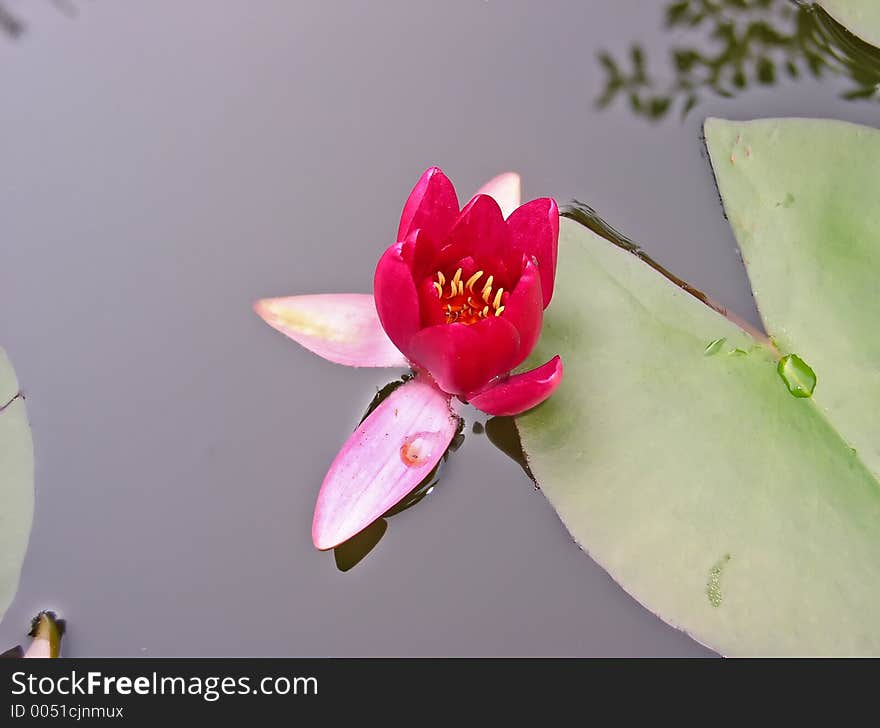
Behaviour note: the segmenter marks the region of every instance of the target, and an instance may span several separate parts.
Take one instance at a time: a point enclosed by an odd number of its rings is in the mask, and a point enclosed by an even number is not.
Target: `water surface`
[[[706,655],[711,653],[642,608],[576,547],[547,502],[520,468],[468,422],[463,444],[444,467],[439,484],[415,506],[391,518],[375,549],[353,567],[311,547],[310,527],[315,495],[328,465],[378,389],[402,373],[349,369],[323,362],[270,329],[249,308],[254,298],[297,293],[369,291],[377,257],[392,240],[404,198],[424,167],[442,165],[465,196],[494,174],[511,168],[522,173],[526,197],[549,195],[588,203],[664,267],[754,325],[759,322],[731,232],[723,216],[699,133],[704,117],[827,116],[876,125],[877,103],[840,97],[855,88],[847,73],[788,76],[781,65],[772,84],[750,81],[726,96],[703,92],[682,121],[680,97],[652,123],[624,95],[597,109],[608,76],[598,52],[623,60],[637,42],[651,75],[668,79],[671,45],[704,46],[705,30],[662,26],[668,3],[639,0],[384,2],[156,2],[129,4],[81,1],[74,18],[45,5],[6,2],[26,23],[20,37],[0,39],[0,91],[3,95],[0,189],[0,340],[15,364],[27,399],[36,448],[36,517],[18,596],[0,627],[0,647],[21,642],[22,630],[38,608],[55,607],[69,620],[67,655]]]

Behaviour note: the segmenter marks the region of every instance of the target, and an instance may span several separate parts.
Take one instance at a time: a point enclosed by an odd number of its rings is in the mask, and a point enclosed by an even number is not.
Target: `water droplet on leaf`
[[[441,433],[435,432],[419,432],[405,438],[400,449],[400,456],[405,465],[412,467],[418,467],[430,460],[435,450],[440,444]]]
[[[799,398],[808,398],[812,396],[818,379],[811,367],[796,354],[789,354],[781,359],[778,364],[777,370],[792,395]]]
[[[716,354],[719,352],[726,341],[726,337],[722,337],[712,341],[705,347],[704,352],[704,356],[711,356]]]

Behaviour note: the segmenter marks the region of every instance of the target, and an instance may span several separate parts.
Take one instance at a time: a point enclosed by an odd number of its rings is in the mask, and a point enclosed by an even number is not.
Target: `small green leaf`
[[[654,97],[650,99],[648,109],[648,114],[651,119],[661,119],[667,112],[672,100],[670,97]]]
[[[633,81],[637,83],[646,83],[647,81],[644,52],[640,45],[633,45],[630,51],[634,72],[633,77]]]
[[[874,96],[878,90],[876,86],[866,86],[868,87],[856,88],[843,93],[841,97],[847,100],[853,100],[868,99]]]
[[[597,56],[600,63],[606,70],[612,78],[621,78],[621,73],[615,61],[608,53],[603,51],[604,52],[599,52]]]
[[[775,64],[767,57],[761,57],[757,60],[756,67],[756,73],[758,81],[762,84],[767,85],[773,84],[775,81]]]
[[[690,94],[687,98],[682,108],[681,114],[681,118],[684,119],[691,110],[695,107],[699,100],[699,96],[695,94]]]
[[[680,0],[669,5],[666,9],[666,23],[669,28],[685,22],[690,8],[690,0]]]

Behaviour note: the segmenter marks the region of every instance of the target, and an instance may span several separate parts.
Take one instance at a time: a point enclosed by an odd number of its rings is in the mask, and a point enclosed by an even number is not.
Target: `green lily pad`
[[[816,4],[822,7],[829,15],[855,35],[876,47],[880,48],[880,4],[875,0],[817,0]]]
[[[875,475],[880,475],[880,338],[877,334],[880,311],[880,131],[838,121],[796,119],[731,122],[710,118],[705,125],[706,141],[728,218],[737,238],[765,327],[784,353],[795,352],[809,364],[819,379],[813,399]]]
[[[23,398],[20,394],[16,377],[11,364],[2,349],[0,349],[0,620],[13,599],[17,586],[31,528],[34,502],[33,480],[34,474],[32,441]]]
[[[874,416],[880,404],[880,351],[876,333],[878,284],[866,288],[868,273],[880,270],[880,203],[876,183],[880,160],[880,132],[835,122],[779,120],[743,124],[710,120],[706,127],[707,141],[728,215],[741,242],[758,302],[774,342],[750,334],[635,255],[571,220],[561,221],[558,284],[533,361],[561,353],[566,367],[565,381],[551,400],[516,420],[532,473],[578,543],[630,593],[663,619],[724,654],[880,654],[880,456],[880,421]],[[795,396],[778,368],[781,354],[792,354],[805,366],[787,372],[792,382],[814,393]]]

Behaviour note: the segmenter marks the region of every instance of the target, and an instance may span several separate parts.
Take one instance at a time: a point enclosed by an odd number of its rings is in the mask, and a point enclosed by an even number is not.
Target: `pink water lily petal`
[[[552,296],[557,264],[559,224],[559,214],[556,202],[550,198],[539,198],[519,207],[510,217],[507,222],[511,237],[510,251],[519,259],[523,255],[537,260],[541,276],[542,290],[545,308],[549,305]]]
[[[416,487],[430,472],[445,452],[457,429],[457,419],[450,408],[449,397],[426,379],[416,378],[400,386],[361,423],[342,448],[331,465],[319,492],[313,520],[312,534],[314,545],[321,550],[333,548],[358,533],[389,510]]]
[[[372,294],[318,294],[264,299],[254,303],[255,312],[271,326],[321,357],[339,364],[361,367],[407,367],[407,361],[385,333],[380,323]]]
[[[398,242],[387,249],[380,259],[375,271],[373,284],[375,304],[380,324],[396,347],[408,357],[410,356],[410,341],[420,327],[420,317],[418,293],[410,270],[403,256],[403,242]]]
[[[460,211],[457,195],[452,183],[438,167],[432,167],[425,171],[409,195],[404,207],[400,220],[397,241],[403,241],[416,229],[424,229],[434,241],[442,241]]]
[[[543,315],[541,283],[540,273],[536,267],[531,261],[527,261],[523,268],[520,278],[515,288],[505,300],[503,317],[515,327],[519,333],[520,339],[519,350],[510,367],[516,367],[525,360],[532,351],[538,340],[541,331]]]
[[[50,641],[45,638],[35,638],[22,657],[27,658],[52,658]]]
[[[543,402],[557,389],[563,378],[563,366],[559,355],[538,368],[513,376],[478,395],[470,398],[470,403],[475,407],[491,415],[500,416],[517,415]]]
[[[521,203],[521,180],[519,175],[508,171],[495,177],[478,190],[476,194],[483,194],[493,197],[501,209],[505,220]]]
[[[461,395],[477,390],[497,376],[511,370],[519,349],[520,337],[515,327],[502,317],[491,316],[472,325],[460,323],[442,324],[422,329],[412,338],[411,353],[414,362],[429,372],[441,389],[450,394]]]
[[[498,204],[492,197],[485,195],[477,195],[463,209],[453,225],[440,252],[438,262],[442,268],[461,258],[469,256],[477,260],[480,265],[493,267],[492,263],[500,261],[503,253],[510,248],[510,232],[503,218]]]

